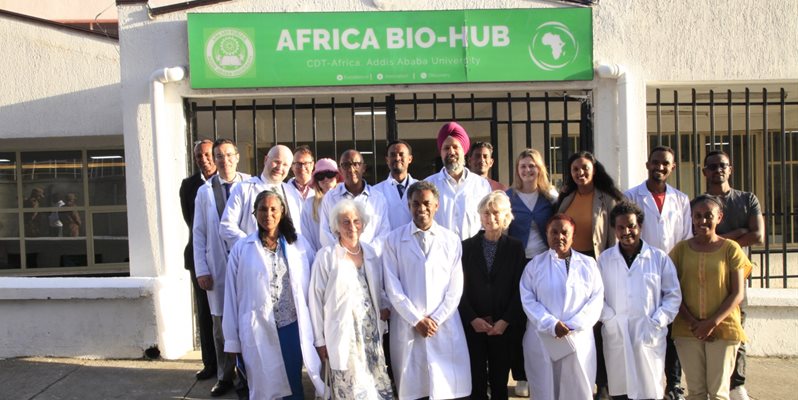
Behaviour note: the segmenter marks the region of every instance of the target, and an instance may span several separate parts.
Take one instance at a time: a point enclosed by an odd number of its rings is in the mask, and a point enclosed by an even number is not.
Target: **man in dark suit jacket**
[[[198,168],[198,172],[183,180],[179,192],[183,217],[189,229],[189,241],[184,251],[185,268],[190,272],[197,316],[203,365],[203,369],[196,373],[197,379],[207,379],[216,376],[217,367],[213,333],[212,319],[206,292],[199,287],[195,271],[193,252],[193,239],[192,235],[195,199],[198,189],[211,177],[216,173],[216,167],[213,161],[212,150],[213,142],[207,138],[196,143],[193,150],[194,160]]]

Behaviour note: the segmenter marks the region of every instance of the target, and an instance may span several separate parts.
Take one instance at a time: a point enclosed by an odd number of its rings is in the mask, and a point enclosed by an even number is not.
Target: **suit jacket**
[[[474,318],[490,316],[494,322],[503,319],[511,325],[520,325],[523,320],[519,288],[520,278],[526,263],[524,247],[520,241],[503,233],[499,240],[492,270],[488,272],[483,251],[484,230],[463,242],[462,264],[464,272],[464,290],[458,307],[464,326],[468,329],[472,329],[470,323]]]
[[[200,171],[182,181],[179,193],[183,218],[189,229],[189,240],[184,251],[184,258],[185,268],[194,271],[193,242],[193,222],[195,206],[195,201],[196,195],[199,189],[205,182]]]

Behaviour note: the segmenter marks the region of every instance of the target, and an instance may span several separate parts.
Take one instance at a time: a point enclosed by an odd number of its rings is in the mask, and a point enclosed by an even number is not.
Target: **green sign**
[[[588,8],[554,8],[548,9],[475,10],[387,12],[188,14],[188,31],[191,84],[193,88],[234,88],[438,83],[583,80],[592,80],[592,10]]]

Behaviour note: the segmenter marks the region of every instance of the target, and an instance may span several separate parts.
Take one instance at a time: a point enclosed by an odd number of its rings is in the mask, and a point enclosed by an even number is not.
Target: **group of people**
[[[199,172],[183,181],[180,192],[185,221],[193,229],[185,260],[194,284],[204,368],[196,374],[199,379],[218,378],[210,394],[219,396],[232,389],[237,375],[239,395],[255,399],[303,399],[303,366],[318,396],[340,399],[507,399],[510,371],[517,382],[515,394],[536,399],[682,399],[680,360],[687,380],[689,399],[729,398],[730,391],[744,397],[744,359],[736,355],[746,341],[740,307],[744,294],[744,276],[752,267],[742,247],[761,242],[764,232],[761,210],[754,194],[733,190],[728,183],[732,168],[725,152],[709,152],[704,163],[708,192],[691,200],[666,182],[677,164],[673,149],[657,146],[647,158],[648,180],[622,194],[601,164],[588,151],[572,155],[559,193],[552,187],[542,155],[534,149],[524,149],[516,158],[512,186],[487,179],[493,160],[489,143],[471,143],[465,128],[453,121],[440,128],[436,141],[444,168],[420,182],[407,173],[413,158],[411,144],[401,140],[390,142],[385,153],[390,176],[373,187],[362,178],[366,167],[359,151],[346,149],[338,160],[314,158],[310,148],[276,145],[266,154],[262,173],[254,178],[237,171],[239,152],[230,140],[199,141],[193,151]]]

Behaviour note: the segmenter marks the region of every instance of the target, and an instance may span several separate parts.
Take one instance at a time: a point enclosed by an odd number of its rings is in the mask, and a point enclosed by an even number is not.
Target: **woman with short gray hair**
[[[520,329],[523,320],[519,292],[519,282],[525,264],[524,249],[521,242],[504,233],[513,218],[510,201],[503,191],[494,191],[483,198],[477,205],[483,230],[463,242],[462,262],[464,273],[464,288],[459,307],[470,355],[472,384],[472,399],[487,399],[488,382],[490,384],[491,400],[508,399],[507,382],[512,360],[512,351],[520,349],[520,335],[509,335],[512,330]]]
[[[312,270],[309,297],[310,314],[314,330],[314,343],[321,359],[328,362],[331,370],[329,378],[333,397],[337,399],[357,399],[362,398],[391,400],[393,396],[390,380],[387,373],[381,341],[385,321],[389,317],[388,302],[384,294],[382,274],[383,269],[381,259],[368,244],[360,242],[360,235],[370,220],[363,204],[347,199],[336,204],[330,212],[329,221],[330,229],[337,238],[337,242],[318,251]]]

